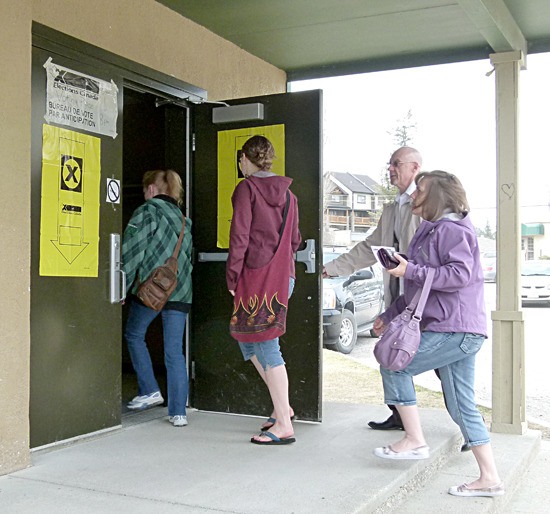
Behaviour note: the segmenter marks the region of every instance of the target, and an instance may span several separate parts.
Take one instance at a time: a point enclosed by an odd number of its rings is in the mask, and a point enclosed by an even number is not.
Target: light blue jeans
[[[146,395],[160,390],[154,374],[151,358],[145,341],[145,337],[148,327],[159,314],[162,316],[164,352],[164,357],[167,374],[168,416],[186,415],[186,405],[188,393],[188,378],[185,358],[183,354],[183,338],[187,314],[176,310],[163,310],[159,312],[153,310],[136,301],[131,301],[129,308],[129,313],[124,335],[126,340],[134,369],[137,375],[139,395]]]
[[[489,434],[483,419],[476,406],[474,386],[475,370],[475,356],[486,338],[480,335],[467,333],[440,333],[427,331],[422,333],[422,337],[418,352],[406,369],[394,372],[380,367],[383,381],[385,403],[389,405],[416,405],[416,394],[413,381],[414,376],[429,370],[439,369],[442,386],[446,401],[447,408],[453,420],[459,426],[468,447],[490,443]]]
[[[268,368],[272,368],[286,364],[280,351],[279,338],[275,338],[261,342],[249,343],[238,342],[239,346],[243,355],[245,361],[250,360],[255,354],[264,371]],[[295,283],[295,279],[290,276],[289,285],[289,291],[288,298],[292,295]]]

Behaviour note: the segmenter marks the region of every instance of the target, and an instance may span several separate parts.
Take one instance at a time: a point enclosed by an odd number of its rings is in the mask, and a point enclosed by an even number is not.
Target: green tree
[[[413,119],[412,109],[409,109],[403,118],[397,120],[397,126],[392,130],[387,132],[392,138],[396,146],[397,147],[408,146],[412,143],[413,139],[413,134],[416,130],[417,124]]]
[[[397,120],[397,124],[391,131],[387,131],[387,134],[391,136],[396,148],[404,146],[410,146],[413,141],[414,134],[418,125],[413,118],[412,110],[410,108],[403,117]],[[380,173],[380,195],[384,198],[382,202],[386,203],[392,200],[398,192],[397,188],[391,184],[387,168],[383,168]]]
[[[485,229],[484,230],[482,233],[483,236],[489,239],[495,239],[496,233],[493,231],[491,226],[488,220],[487,220]]]

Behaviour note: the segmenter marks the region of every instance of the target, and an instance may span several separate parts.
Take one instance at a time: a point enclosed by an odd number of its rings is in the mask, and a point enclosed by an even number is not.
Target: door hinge
[[[195,378],[195,361],[192,361],[191,364],[191,379],[194,380]]]
[[[196,137],[194,132],[192,135],[192,150],[194,153],[195,149],[195,147]]]

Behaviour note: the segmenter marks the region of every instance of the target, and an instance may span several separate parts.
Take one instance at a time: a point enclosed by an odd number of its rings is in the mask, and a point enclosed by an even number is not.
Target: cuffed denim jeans
[[[137,375],[139,395],[146,395],[160,390],[154,374],[152,362],[145,340],[145,335],[150,324],[160,313],[162,317],[163,331],[164,357],[167,374],[168,416],[185,415],[188,390],[188,378],[185,358],[183,354],[183,338],[187,314],[176,310],[163,310],[159,312],[153,310],[136,301],[131,301],[129,308],[129,313],[125,331],[125,336],[134,369]]]
[[[475,355],[479,350],[484,341],[484,336],[467,333],[440,333],[427,331],[422,333],[422,337],[418,352],[408,367],[401,371],[394,372],[381,368],[384,389],[385,403],[391,405],[416,405],[416,394],[413,381],[414,376],[432,369],[439,369],[444,394],[447,408],[453,420],[460,428],[466,443],[470,446],[484,445],[490,442],[489,434],[483,419],[476,406],[474,386],[475,370]]]

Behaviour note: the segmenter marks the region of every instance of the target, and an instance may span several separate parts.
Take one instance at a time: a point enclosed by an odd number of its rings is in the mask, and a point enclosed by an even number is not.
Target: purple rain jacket
[[[455,221],[447,218],[443,218],[434,222],[423,221],[411,241],[408,251],[409,260],[404,277],[404,293],[380,317],[386,325],[406,307],[418,289],[422,288],[429,266],[435,269],[433,283],[424,310],[421,325],[421,331],[474,333],[487,336],[487,326],[484,297],[484,282],[477,238],[475,229],[468,215],[461,220]]]

